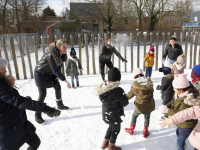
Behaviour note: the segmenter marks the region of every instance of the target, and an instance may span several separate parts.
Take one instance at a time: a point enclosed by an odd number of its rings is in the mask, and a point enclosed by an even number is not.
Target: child
[[[149,136],[148,128],[149,126],[150,116],[151,112],[155,109],[155,102],[153,96],[154,89],[153,88],[153,83],[151,80],[147,80],[144,76],[143,71],[139,68],[137,68],[133,70],[133,73],[134,81],[131,87],[130,92],[126,94],[127,98],[130,99],[134,96],[136,96],[135,103],[134,101],[135,107],[134,114],[133,112],[130,128],[125,128],[126,132],[127,132],[131,135],[133,135],[133,130],[135,129],[137,117],[141,114],[144,114],[145,121],[144,126],[143,135],[145,138]]]
[[[121,74],[119,70],[116,68],[114,67],[110,69],[108,73],[108,78],[109,84],[105,85],[107,86],[102,87],[103,82],[97,86],[94,90],[94,94],[99,96],[100,99],[103,104],[102,107],[102,115],[103,121],[107,124],[109,124],[109,126],[106,133],[104,141],[101,148],[105,150],[108,146],[108,150],[121,150],[121,148],[120,147],[116,147],[115,144],[117,137],[120,131],[120,125],[122,121],[120,117],[124,115],[124,111],[123,107],[125,107],[129,103],[124,91],[121,87],[119,87],[120,82],[121,78]]]
[[[163,100],[162,105],[165,105],[172,100],[174,94],[173,85],[172,87],[172,82],[174,78],[174,74],[171,74],[171,69],[168,67],[161,67],[163,68],[159,68],[159,72],[163,72],[164,73],[164,77],[162,79],[161,85],[159,85],[155,88],[158,90],[161,90],[161,99]],[[164,114],[165,117],[167,117],[167,114]]]
[[[74,83],[74,76],[76,79],[77,87],[79,87],[79,81],[78,77],[79,73],[79,70],[82,70],[82,67],[79,60],[76,56],[76,53],[74,48],[71,48],[70,56],[67,62],[66,70],[66,74],[71,76],[72,87],[75,88]]]
[[[184,102],[188,101],[187,100],[187,96],[192,93],[195,97],[199,94],[197,90],[196,89],[192,89],[190,84],[186,77],[188,75],[186,74],[176,74],[172,83],[174,88],[175,93],[173,98],[170,102],[165,105],[167,106],[164,110],[163,108],[163,112],[168,112],[168,115],[171,116],[178,112],[179,112],[192,106],[187,105],[189,104]],[[197,125],[198,121],[197,119],[188,120],[184,122],[176,124],[177,127],[176,134],[178,138],[177,140],[177,144],[178,150],[184,150],[185,141],[192,131],[195,126]]]
[[[177,61],[173,64],[170,65],[172,75],[173,74],[179,74],[184,73],[185,59],[185,54],[183,53],[182,55],[178,56]]]
[[[196,87],[199,91],[200,89],[200,65],[195,65],[192,69],[191,75],[192,81],[192,82],[195,88]]]
[[[146,65],[146,72],[145,76],[149,79],[151,78],[152,71],[152,67],[154,64],[154,57],[155,59],[154,52],[154,46],[151,46],[149,50],[148,55],[147,53],[144,59],[145,63],[146,61],[145,67]]]

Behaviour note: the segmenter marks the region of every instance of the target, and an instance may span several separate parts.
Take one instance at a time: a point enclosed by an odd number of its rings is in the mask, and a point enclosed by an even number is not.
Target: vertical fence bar
[[[162,35],[162,58],[163,58],[165,47],[165,32],[163,32]],[[164,66],[163,62],[162,65],[163,66]]]
[[[92,62],[93,66],[93,74],[95,75],[96,74],[95,61],[95,56],[94,43],[95,42],[94,39],[94,34],[91,34],[92,44],[92,58],[93,64]]]
[[[158,54],[159,40],[159,32],[157,32],[156,35],[156,68],[154,69],[158,70]]]
[[[170,32],[168,32],[167,35],[167,43],[169,43],[170,39]]]
[[[59,39],[57,34],[56,36],[55,34],[55,40],[58,40]]]
[[[131,73],[133,70],[133,64],[134,66],[133,61],[133,33],[130,33],[130,37],[131,49]]]
[[[107,43],[106,39],[107,37],[107,33],[104,33],[104,43]],[[108,74],[108,69],[107,65],[105,65],[105,69],[106,69],[105,73]]]
[[[101,51],[101,42],[100,37],[101,39],[101,35],[102,34],[98,33],[98,49],[99,53],[98,53],[100,57]],[[99,73],[101,73],[100,64],[99,66]]]
[[[85,34],[84,33],[85,43],[86,56],[87,68],[87,75],[89,75],[89,59],[88,46],[88,36],[89,35]]]
[[[154,33],[150,32],[150,48],[152,46],[153,40],[153,34]]]
[[[117,33],[117,37],[118,41],[117,39],[118,43],[118,50],[121,55],[121,47],[119,37],[119,33]],[[121,72],[121,62],[119,58],[118,59],[118,68]]]
[[[82,66],[82,61],[81,48],[81,34],[78,34],[79,48],[79,57],[80,63]],[[82,71],[80,71],[80,75],[82,75]]]
[[[124,44],[124,59],[127,59],[126,52],[127,54],[126,49],[126,41]],[[125,72],[127,72],[127,64],[128,63],[124,62]]]
[[[186,32],[186,39],[185,48],[185,52],[186,58],[185,56],[186,62],[185,69],[187,66],[187,56],[188,58],[187,53],[188,43],[189,39],[188,32]]]
[[[111,41],[114,42],[114,36],[112,32],[111,35]],[[112,54],[112,61],[114,67],[114,54]],[[114,43],[113,42],[113,44],[114,44]]]
[[[45,43],[44,38],[41,34],[41,42],[42,46],[43,54],[45,54]]]
[[[71,48],[74,48],[74,36],[72,35],[70,35],[71,43]]]
[[[38,52],[37,43],[36,36],[34,36],[32,37],[34,42],[35,56],[36,64],[38,64]]]
[[[197,55],[196,57],[197,53],[197,52],[198,38],[199,34],[200,33],[196,32],[195,37],[195,42],[194,53],[194,57],[193,66],[197,65],[196,64],[196,59]]]
[[[0,58],[2,58],[1,49],[0,47]]]
[[[137,66],[139,69],[140,65],[140,32],[138,32],[137,35],[138,40],[137,43]]]
[[[183,32],[180,32],[180,45],[182,48],[183,40]]]
[[[193,52],[193,32],[191,32],[190,45],[190,70],[192,68],[192,64]]]
[[[144,55],[143,59],[145,57],[146,53],[146,34],[144,34]],[[143,62],[143,71],[145,71],[145,62]]]

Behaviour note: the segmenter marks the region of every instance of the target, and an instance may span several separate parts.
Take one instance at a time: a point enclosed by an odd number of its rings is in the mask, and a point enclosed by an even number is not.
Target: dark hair
[[[134,79],[138,79],[137,78],[145,76],[143,74],[139,74],[135,76]]]
[[[109,39],[110,41],[110,37],[106,37],[105,39],[107,43]]]
[[[188,93],[193,93],[193,94],[196,99],[198,95],[199,97],[199,90],[196,88],[195,87],[193,88],[190,86],[187,87],[182,89],[177,89],[179,90],[183,90],[183,92],[188,91],[190,92]]]

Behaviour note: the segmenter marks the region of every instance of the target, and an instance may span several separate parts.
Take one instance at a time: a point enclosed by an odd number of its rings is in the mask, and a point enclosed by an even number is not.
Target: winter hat
[[[153,51],[154,53],[154,45],[150,47],[149,51]]]
[[[168,67],[161,67],[163,68],[159,68],[159,72],[163,72],[164,75],[170,74],[171,73],[171,69]]]
[[[200,80],[200,65],[195,65],[192,69],[191,75],[192,81],[192,82],[196,82],[196,81]]]
[[[142,69],[138,68],[135,68],[133,71],[133,79],[136,75],[143,74],[144,76]]]
[[[171,40],[175,40],[176,41],[177,40],[175,35],[174,35],[169,39]]]
[[[7,60],[2,58],[0,58],[0,67],[2,67],[7,65]]]
[[[75,55],[76,55],[76,52],[74,48],[72,48],[71,47],[70,56]]]
[[[188,75],[186,74],[175,74],[174,79],[172,83],[173,87],[178,89],[182,89],[190,86],[190,84],[186,76]]]
[[[121,79],[121,72],[117,69],[119,68],[114,67],[110,69],[108,73],[108,81],[120,81]]]
[[[183,54],[178,56],[177,61],[178,63],[185,64],[185,54],[183,52]]]

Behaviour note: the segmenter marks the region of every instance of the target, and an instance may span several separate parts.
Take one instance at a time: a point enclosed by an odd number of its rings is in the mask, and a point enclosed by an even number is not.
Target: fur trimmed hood
[[[96,96],[102,95],[103,94],[118,87],[119,87],[120,81],[116,81],[118,82],[112,82],[103,87],[102,86],[104,82],[101,83],[96,86],[93,92]]]
[[[50,44],[47,48],[47,49],[49,52],[53,57],[57,66],[61,66],[63,62],[66,62],[67,60],[67,55],[65,54],[60,55],[60,54],[57,48],[52,44]]]
[[[188,93],[190,94],[187,94],[187,96],[184,100],[184,103],[190,106],[200,106],[200,97],[199,95],[196,99],[192,93]]]
[[[174,78],[174,75],[176,74],[168,74],[163,76],[165,77],[163,78]]]
[[[132,87],[136,88],[134,89],[143,90],[148,90],[153,89],[153,83],[150,79],[147,83],[148,84],[142,85],[140,84],[136,81],[133,82]]]

